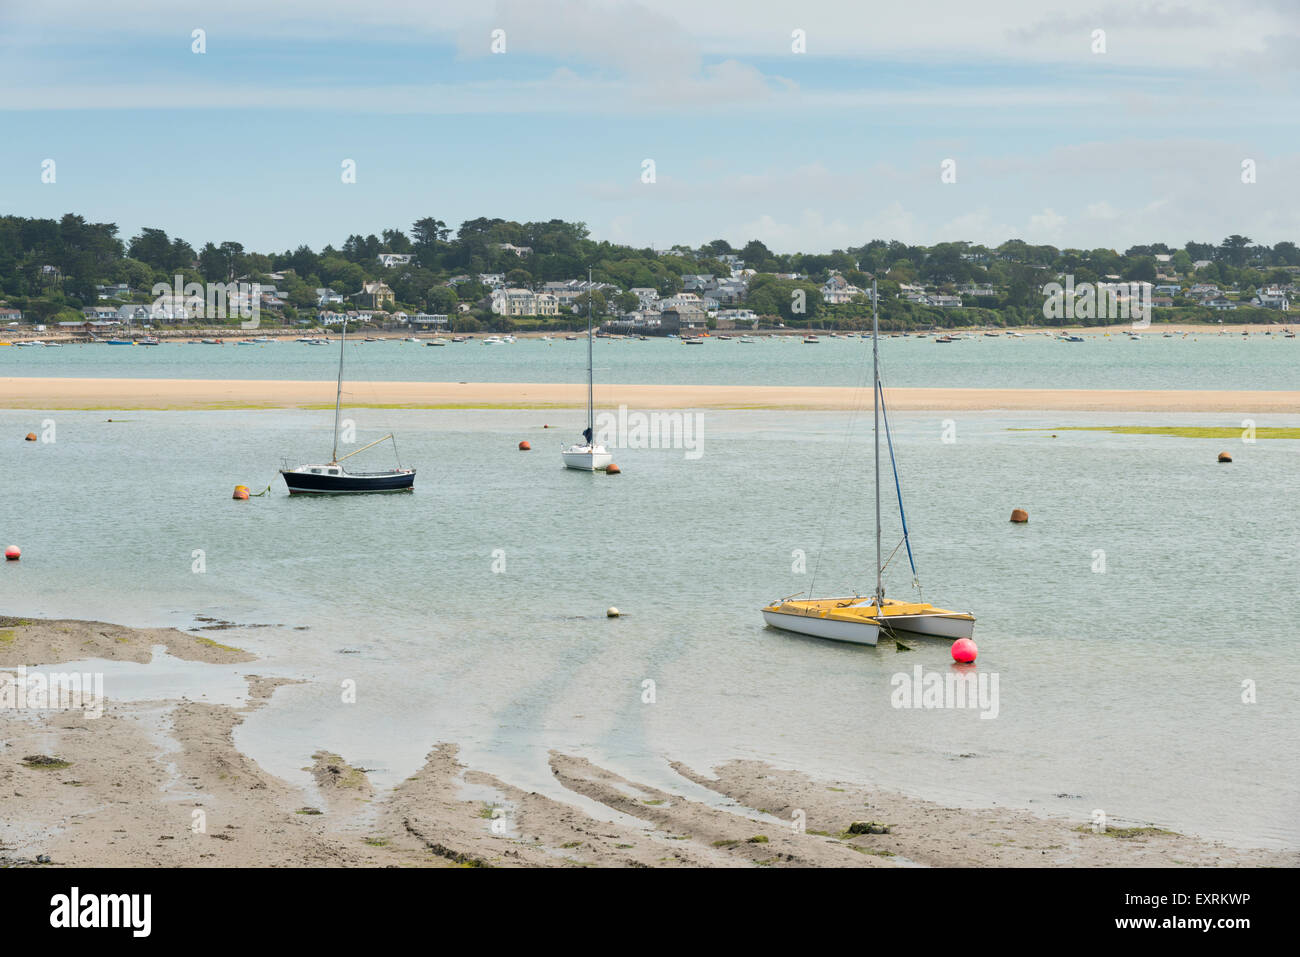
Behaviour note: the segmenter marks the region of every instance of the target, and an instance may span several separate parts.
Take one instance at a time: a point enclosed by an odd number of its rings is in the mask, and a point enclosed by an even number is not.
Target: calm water
[[[436,741],[459,742],[465,759],[526,788],[557,793],[545,759],[550,747],[585,754],[634,778],[682,789],[667,760],[697,766],[748,756],[960,804],[1001,804],[1146,822],[1248,844],[1300,846],[1300,706],[1293,692],[1299,443],[1008,431],[1009,427],[1151,422],[1238,425],[1214,416],[958,415],[956,443],[940,442],[941,416],[898,414],[894,432],[926,599],[978,614],[979,669],[999,675],[1000,712],[894,709],[889,702],[894,673],[949,668],[945,645],[921,643],[910,653],[829,644],[764,628],[758,607],[806,587],[814,566],[821,595],[871,588],[870,420],[829,413],[705,413],[703,458],[688,462],[679,451],[619,450],[620,478],[563,471],[557,446],[579,427],[580,413],[381,411],[354,412],[360,441],[395,427],[405,460],[421,469],[413,496],[290,500],[277,477],[269,496],[232,503],[232,485],[271,483],[281,455],[318,457],[329,448],[329,416],[303,412],[124,413],[55,413],[56,443],[5,442],[0,538],[24,547],[23,562],[0,567],[0,593],[6,613],[88,617],[139,625],[193,625],[195,614],[279,627],[210,633],[259,654],[258,673],[308,676],[312,683],[286,687],[238,730],[238,743],[272,771],[299,782],[315,748],[335,750],[391,785],[413,772]],[[951,354],[1013,356],[1020,348],[1148,357],[1168,348],[1198,354],[1294,355],[1291,343],[960,343]],[[837,348],[712,343],[693,351],[661,343],[621,343],[619,355],[675,351],[675,370],[722,349],[833,357]],[[365,344],[423,364],[459,362],[457,350]],[[0,435],[39,430],[42,413],[0,412]],[[889,593],[906,595],[911,576],[901,555],[889,572]],[[481,356],[548,348],[523,344],[456,347]],[[170,351],[121,348],[122,362],[163,362]],[[284,344],[265,350],[327,362],[328,351]],[[886,550],[899,541],[896,513],[886,498]],[[355,679],[359,702],[339,704],[339,684]],[[1244,679],[1257,683],[1258,704],[1240,702]],[[1287,386],[1281,367],[1267,380],[1234,385]],[[1029,510],[1029,525],[1008,524],[1012,506]],[[807,552],[808,574],[791,571],[796,549]],[[641,703],[643,680],[656,682],[656,703]],[[1300,425],[1300,417],[1275,416],[1259,425]],[[194,549],[205,551],[206,572],[192,572]],[[1213,462],[1221,446],[1233,450],[1231,467]],[[933,355],[933,342],[898,348]],[[85,348],[96,363],[113,349]]]
[[[1300,389],[1300,339],[1285,339],[1280,335],[1200,335],[1184,339],[1147,335],[1139,342],[1117,335],[1089,337],[1084,343],[1062,343],[1038,334],[1021,339],[981,337],[941,346],[932,339],[888,338],[882,347],[886,384],[897,386],[1168,389]],[[752,344],[716,339],[689,348],[674,340],[597,340],[597,379],[628,384],[683,384],[858,385],[869,343],[858,339],[824,339],[816,345],[805,345],[796,337],[761,339]],[[337,349],[286,342],[256,346],[179,344],[135,348],[85,344],[49,349],[0,347],[0,376],[199,378],[334,379],[337,369]],[[581,381],[586,365],[585,341],[523,340],[504,346],[486,346],[479,340],[437,348],[397,341],[355,342],[349,347],[348,380],[552,382]]]

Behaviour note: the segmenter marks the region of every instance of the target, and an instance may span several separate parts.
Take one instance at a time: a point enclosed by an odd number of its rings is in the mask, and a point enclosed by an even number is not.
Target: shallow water
[[[1274,335],[1202,335],[1167,339],[1151,333],[1138,342],[1117,331],[1109,337],[1089,336],[1084,343],[1062,343],[1036,333],[1021,339],[979,337],[941,346],[931,339],[889,338],[881,343],[886,385],[988,388],[1202,389],[1300,390],[1300,340]],[[871,344],[861,339],[823,339],[816,345],[803,345],[798,337],[762,338],[751,344],[713,338],[698,346],[686,348],[674,339],[596,341],[597,381],[628,384],[807,385],[853,386],[861,384]],[[30,376],[334,380],[337,372],[338,348],[288,342],[240,347],[232,341],[223,346],[168,343],[151,348],[82,344],[52,348],[0,348],[0,376]],[[510,345],[488,346],[477,340],[435,348],[399,341],[348,341],[348,379],[357,402],[366,402],[366,380],[417,381],[574,382],[586,376],[586,341],[551,340],[521,339]]]
[[[979,671],[999,675],[999,713],[893,708],[891,678],[914,668],[948,672],[946,645],[919,641],[911,652],[823,643],[763,627],[760,605],[814,585],[820,596],[871,590],[873,552],[869,414],[705,412],[703,456],[689,461],[680,450],[618,449],[619,478],[564,471],[557,448],[578,429],[581,412],[353,411],[359,443],[396,428],[404,461],[420,468],[414,495],[290,500],[275,473],[281,455],[319,457],[329,446],[328,415],[309,412],[122,413],[55,413],[55,443],[6,443],[0,537],[23,547],[23,560],[0,567],[4,612],[194,627],[196,615],[279,627],[203,632],[261,655],[257,673],[308,676],[310,684],[284,686],[237,730],[237,743],[271,771],[300,782],[312,751],[326,747],[392,785],[414,771],[435,742],[458,742],[464,760],[526,789],[555,793],[548,748],[584,754],[637,780],[696,793],[666,766],[673,759],[698,768],[744,756],[968,805],[1008,804],[1069,814],[1084,824],[1094,811],[1251,845],[1298,846],[1300,706],[1288,686],[1296,614],[1294,550],[1299,539],[1297,441],[1204,440],[1088,432],[1017,432],[1010,427],[1125,424],[1240,425],[1229,416],[897,414],[892,425],[925,600],[978,614]],[[43,413],[0,412],[0,433],[16,437],[36,428]],[[888,593],[906,597],[911,576],[901,550],[889,568]],[[900,541],[891,482],[885,485],[886,552]],[[229,500],[236,482],[272,492],[244,503]],[[1258,416],[1258,425],[1300,425],[1300,416]],[[1259,703],[1242,704],[1242,681],[1256,682]],[[1007,523],[1013,506],[1029,510],[1029,525]],[[146,698],[150,688],[123,684],[117,695]],[[943,418],[954,418],[956,442],[942,442]],[[356,704],[341,701],[346,680],[356,681]],[[655,703],[643,702],[644,681],[654,681]],[[1233,465],[1215,463],[1220,448],[1231,448]],[[808,571],[791,570],[803,549]]]

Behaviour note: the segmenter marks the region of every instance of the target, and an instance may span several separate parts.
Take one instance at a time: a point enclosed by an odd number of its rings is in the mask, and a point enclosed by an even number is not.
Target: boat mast
[[[588,401],[587,406],[588,418],[589,447],[594,450],[595,445],[594,436],[593,360],[592,313],[592,272],[589,267],[588,296],[588,327],[587,331],[588,345]]]
[[[343,321],[340,343],[340,354],[338,378],[336,397],[336,407],[334,423],[334,437],[331,464],[336,464],[338,460],[337,452],[341,402],[341,388],[343,373],[344,351],[344,342],[346,334],[346,316]]]
[[[875,600],[878,613],[883,610],[883,571],[881,561],[881,508],[880,485],[880,384],[878,366],[878,329],[877,284],[873,277],[872,292],[873,320],[873,404],[875,421],[873,430],[875,463],[875,523],[876,545],[876,583]]]

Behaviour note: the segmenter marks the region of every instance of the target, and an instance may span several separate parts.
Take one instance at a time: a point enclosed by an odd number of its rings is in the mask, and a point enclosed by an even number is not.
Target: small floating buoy
[[[236,485],[232,498],[235,500],[248,500],[250,495],[248,487],[244,485]]]
[[[19,561],[21,554],[21,549],[17,546],[8,546],[5,551],[5,558],[9,561]]]
[[[610,463],[606,468],[606,474],[613,475],[621,474],[621,470],[615,463]]]
[[[32,432],[28,432],[25,437],[25,441],[33,442],[37,440],[37,435]]]
[[[1012,511],[1010,519],[1011,523],[1028,523],[1028,515],[1025,510],[1017,508]]]
[[[1218,456],[1218,462],[1223,463],[1231,463],[1232,459],[1231,455],[1225,451],[1226,452],[1220,452]]]
[[[531,450],[531,444],[527,441],[520,441],[517,448],[521,451],[527,451]]]
[[[618,608],[612,606],[607,609],[606,614],[608,618],[615,618],[620,617],[621,614]]]
[[[978,652],[977,647],[973,640],[968,638],[959,638],[951,645],[951,653],[954,660],[961,663],[968,663],[972,662],[976,659]]]

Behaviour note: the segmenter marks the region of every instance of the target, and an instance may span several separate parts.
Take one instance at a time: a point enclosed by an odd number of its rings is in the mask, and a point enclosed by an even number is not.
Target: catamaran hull
[[[764,610],[762,613],[767,624],[780,629],[820,638],[870,646],[876,646],[880,628],[874,621],[851,622],[817,617],[789,614]]]
[[[286,471],[281,471],[290,495],[299,494],[326,495],[413,491],[414,470],[403,470],[398,472],[369,475],[357,474],[336,476]]]
[[[975,623],[974,618],[934,615],[899,616],[888,615],[884,618],[886,633],[897,631],[911,634],[955,639],[972,637]]]

